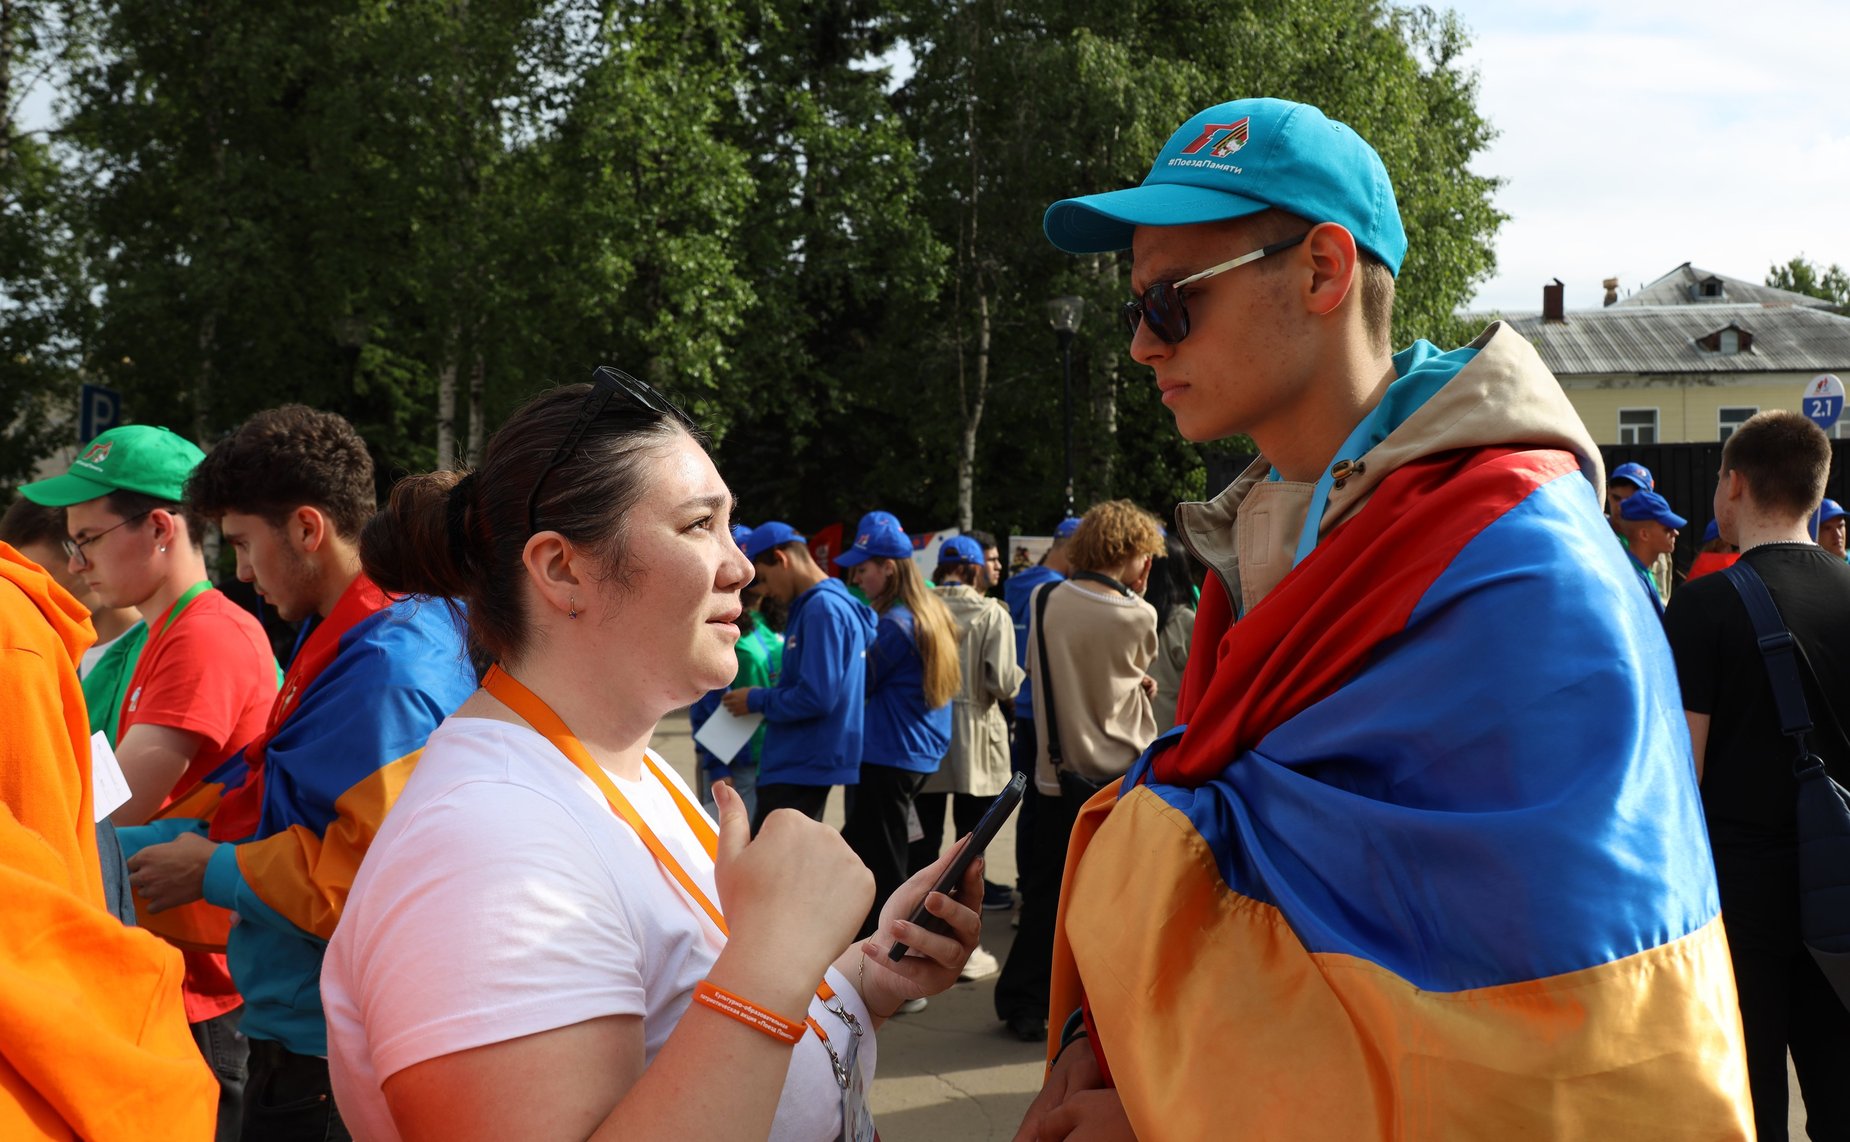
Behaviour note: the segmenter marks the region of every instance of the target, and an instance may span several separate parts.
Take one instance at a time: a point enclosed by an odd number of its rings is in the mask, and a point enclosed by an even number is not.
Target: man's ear
[[[284,530],[290,542],[304,553],[311,553],[323,548],[332,532],[330,521],[319,509],[309,505],[304,505],[296,509],[285,521]]]
[[[1322,223],[1310,229],[1304,243],[1305,255],[1311,271],[1303,286],[1302,299],[1307,312],[1321,317],[1335,314],[1344,301],[1356,288],[1359,265],[1357,249],[1353,235],[1337,223]]]

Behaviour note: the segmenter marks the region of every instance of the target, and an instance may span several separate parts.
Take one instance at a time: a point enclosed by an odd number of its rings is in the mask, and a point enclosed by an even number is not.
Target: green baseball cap
[[[65,507],[97,499],[116,491],[136,492],[174,503],[182,501],[185,481],[205,455],[195,444],[161,426],[131,425],[114,428],[93,438],[65,474],[25,485],[18,490],[27,499],[42,506]]]

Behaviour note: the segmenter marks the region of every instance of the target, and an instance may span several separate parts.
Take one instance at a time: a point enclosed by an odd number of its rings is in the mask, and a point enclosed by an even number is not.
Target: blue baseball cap
[[[752,530],[740,546],[746,556],[754,560],[767,551],[793,541],[807,541],[805,537],[788,524],[780,521],[769,521]]]
[[[1720,538],[1719,527],[1718,520],[1711,519],[1705,527],[1702,540],[1703,543],[1713,542]]]
[[[1654,479],[1652,473],[1642,465],[1634,462],[1627,462],[1616,466],[1609,475],[1608,482],[1621,479],[1626,480],[1643,490],[1654,490]]]
[[[1349,230],[1358,245],[1381,260],[1397,276],[1407,250],[1407,240],[1388,173],[1377,152],[1348,125],[1329,119],[1315,106],[1275,99],[1243,99],[1216,105],[1198,113],[1172,135],[1139,187],[1062,200],[1049,207],[1043,229],[1054,246],[1074,254],[1106,252],[1129,248],[1137,226],[1173,226],[1231,220],[1278,208],[1316,223],[1335,222]]]
[[[1623,518],[1634,521],[1654,521],[1672,528],[1681,529],[1687,525],[1687,520],[1673,512],[1664,498],[1653,491],[1641,489],[1620,504],[1620,513]]]
[[[1069,538],[1077,531],[1081,521],[1080,517],[1068,516],[1061,520],[1054,530],[1055,539],[1062,539]]]
[[[890,512],[875,510],[863,516],[856,529],[856,537],[853,545],[835,557],[834,562],[840,566],[854,566],[872,557],[909,558],[913,552],[913,544],[897,518]]]
[[[731,528],[731,534],[736,545],[744,549],[752,531],[751,527],[734,523]]]
[[[939,548],[937,560],[939,566],[958,564],[982,564],[986,562],[982,547],[972,538],[966,535],[959,535],[947,539]]]
[[[1850,514],[1836,501],[1825,497],[1814,512],[1809,523],[1810,534],[1814,542],[1818,538],[1822,523]]]

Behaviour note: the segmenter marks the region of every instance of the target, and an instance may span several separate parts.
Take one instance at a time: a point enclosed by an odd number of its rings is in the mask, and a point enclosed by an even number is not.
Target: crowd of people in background
[[[256,414],[204,451],[163,427],[118,427],[88,442],[63,474],[25,485],[0,522],[0,1006],[0,1137],[867,1139],[880,1028],[959,982],[992,977],[999,1030],[1046,1048],[1047,1076],[1020,1138],[1608,1136],[1782,1137],[1789,1053],[1815,1138],[1850,1138],[1850,1012],[1799,938],[1797,829],[1783,723],[1746,584],[1763,583],[1799,650],[1820,764],[1850,778],[1850,580],[1844,508],[1824,497],[1831,443],[1797,413],[1761,412],[1727,439],[1703,549],[1686,571],[1672,557],[1687,521],[1639,463],[1604,464],[1534,350],[1501,325],[1462,349],[1388,348],[1394,278],[1408,249],[1384,166],[1365,141],[1306,105],[1250,99],[1205,110],[1176,131],[1143,187],[1055,203],[1046,233],[1069,253],[1133,249],[1132,351],[1191,440],[1250,432],[1262,458],[1213,499],[1173,507],[1109,499],[1055,522],[1044,558],[1005,577],[995,535],[973,530],[942,541],[927,565],[896,515],[872,510],[825,561],[788,521],[744,527],[699,426],[664,394],[613,367],[531,398],[493,434],[478,468],[402,478],[380,509],[366,443],[342,417],[293,404]],[[979,859],[941,893],[958,845],[1017,774],[1028,783],[1016,822],[1017,884],[989,882]],[[685,711],[699,747],[689,784],[650,745],[660,723]],[[258,618],[213,584],[216,563],[297,634],[280,663]],[[982,911],[1020,910],[1006,960],[981,947]],[[1265,322],[1230,320],[1236,287],[1267,298]],[[1223,1098],[1227,1075],[1271,1079],[1260,1098]]]

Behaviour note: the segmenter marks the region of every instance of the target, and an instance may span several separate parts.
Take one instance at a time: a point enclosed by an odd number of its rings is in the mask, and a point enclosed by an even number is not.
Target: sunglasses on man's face
[[[601,366],[594,371],[591,388],[571,428],[536,480],[529,495],[527,514],[530,533],[538,533],[537,512],[541,490],[547,477],[573,453],[586,432],[617,393],[623,393],[642,407],[691,428],[693,423],[689,417],[670,401],[647,384],[614,367]]]
[[[1140,325],[1147,323],[1151,331],[1164,342],[1172,344],[1181,342],[1189,333],[1190,323],[1182,292],[1183,288],[1300,244],[1307,235],[1300,236],[1267,246],[1224,262],[1174,282],[1156,282],[1147,287],[1139,298],[1125,303],[1122,312],[1130,333],[1134,337]]]

